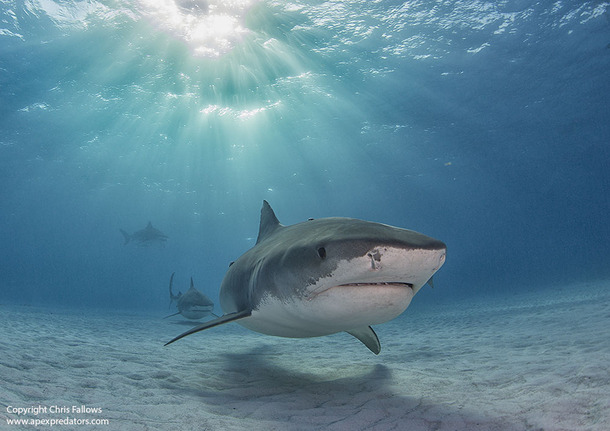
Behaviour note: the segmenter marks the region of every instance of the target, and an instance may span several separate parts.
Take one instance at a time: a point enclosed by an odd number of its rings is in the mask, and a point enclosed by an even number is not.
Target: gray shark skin
[[[213,313],[214,305],[212,300],[195,288],[192,277],[190,281],[190,287],[184,295],[180,292],[175,296],[172,291],[173,280],[175,273],[172,273],[169,284],[170,304],[170,308],[173,301],[176,301],[178,312],[167,316],[165,318],[171,317],[180,314],[188,319],[194,320],[198,320],[208,316],[218,317]]]
[[[128,234],[125,230],[119,229],[123,235],[125,240],[124,245],[126,245],[130,242],[134,242],[139,246],[149,246],[155,244],[159,244],[164,245],[168,238],[169,237],[159,230],[153,227],[150,220],[147,225],[144,229],[137,231],[132,234]]]
[[[408,306],[413,297],[445,262],[446,246],[443,242],[416,232],[383,224],[348,218],[326,218],[308,221],[288,226],[281,225],[269,204],[264,200],[257,244],[231,264],[222,282],[220,290],[220,303],[225,315],[200,325],[169,341],[166,345],[193,333],[222,324],[234,321],[251,330],[268,335],[297,338],[322,336],[344,331],[356,337],[377,355],[381,348],[378,338],[370,325],[383,323],[400,315]]]

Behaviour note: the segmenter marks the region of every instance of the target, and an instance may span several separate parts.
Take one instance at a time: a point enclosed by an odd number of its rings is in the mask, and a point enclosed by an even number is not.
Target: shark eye
[[[318,254],[321,259],[325,259],[326,257],[326,251],[324,247],[319,247],[317,251]]]

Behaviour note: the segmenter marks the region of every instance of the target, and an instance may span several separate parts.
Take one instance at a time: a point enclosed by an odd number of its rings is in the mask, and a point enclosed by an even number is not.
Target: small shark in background
[[[164,245],[168,238],[168,236],[163,233],[159,230],[153,227],[150,220],[147,225],[144,229],[137,231],[132,234],[128,234],[125,230],[119,229],[123,235],[125,240],[124,245],[128,244],[129,242],[133,242],[140,246],[148,246],[154,244],[159,244]]]
[[[218,316],[213,313],[214,305],[212,301],[205,295],[196,289],[195,290],[193,280],[191,276],[189,291],[183,294],[180,291],[177,296],[173,294],[172,289],[173,280],[175,273],[172,273],[169,284],[170,303],[170,307],[173,301],[177,301],[177,306],[178,312],[165,317],[166,318],[180,314],[188,319],[197,320],[207,316],[212,316],[218,318]]]
[[[344,331],[355,337],[377,355],[381,349],[379,339],[370,325],[381,324],[398,316],[407,308],[415,294],[426,284],[431,284],[432,275],[445,263],[446,245],[442,242],[417,232],[383,224],[348,218],[325,218],[307,221],[288,226],[281,225],[268,202],[263,201],[258,238],[255,246],[230,265],[220,287],[220,303],[225,315],[204,323],[172,339],[166,345],[193,333],[232,321],[259,333],[282,337],[301,338],[322,336]]]

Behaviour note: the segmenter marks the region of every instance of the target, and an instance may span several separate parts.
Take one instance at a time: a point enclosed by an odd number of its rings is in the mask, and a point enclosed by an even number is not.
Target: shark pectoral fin
[[[180,314],[180,312],[175,312],[177,313],[174,313],[164,317],[164,319]]]
[[[221,318],[219,316],[214,313],[212,313],[210,314],[216,318]]]
[[[347,332],[359,340],[376,355],[380,353],[381,347],[379,340],[376,334],[372,328],[369,325],[368,327],[360,328],[348,331]]]
[[[233,313],[226,314],[216,319],[206,322],[191,329],[181,334],[165,344],[164,347],[182,338],[197,332],[213,327],[226,323],[241,319],[247,317],[251,316],[252,311],[248,309],[249,310],[245,310]]]

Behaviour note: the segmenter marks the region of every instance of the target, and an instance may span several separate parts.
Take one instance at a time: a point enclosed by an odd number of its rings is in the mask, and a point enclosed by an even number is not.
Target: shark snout
[[[429,268],[431,272],[430,277],[437,271],[441,268],[445,261],[446,255],[446,250],[444,247],[443,249],[431,250],[428,251],[428,255],[427,259],[429,263]]]
[[[431,250],[430,252],[432,255],[432,260],[435,264],[433,268],[435,272],[444,264],[446,256],[446,248],[441,248],[443,249]]]
[[[379,271],[385,268],[389,269],[391,268],[409,266],[424,266],[429,270],[435,272],[444,264],[446,256],[446,248],[430,249],[405,249],[389,247],[376,247],[366,253],[366,257],[370,263],[370,270],[375,271]]]
[[[433,275],[442,267],[446,258],[446,247],[441,243],[439,247],[428,249],[379,245],[366,252],[361,261],[365,266],[361,266],[361,272],[357,268],[345,272],[351,278],[350,282],[371,283],[382,285],[386,283],[393,284],[400,283],[411,286],[415,293],[428,282]]]

